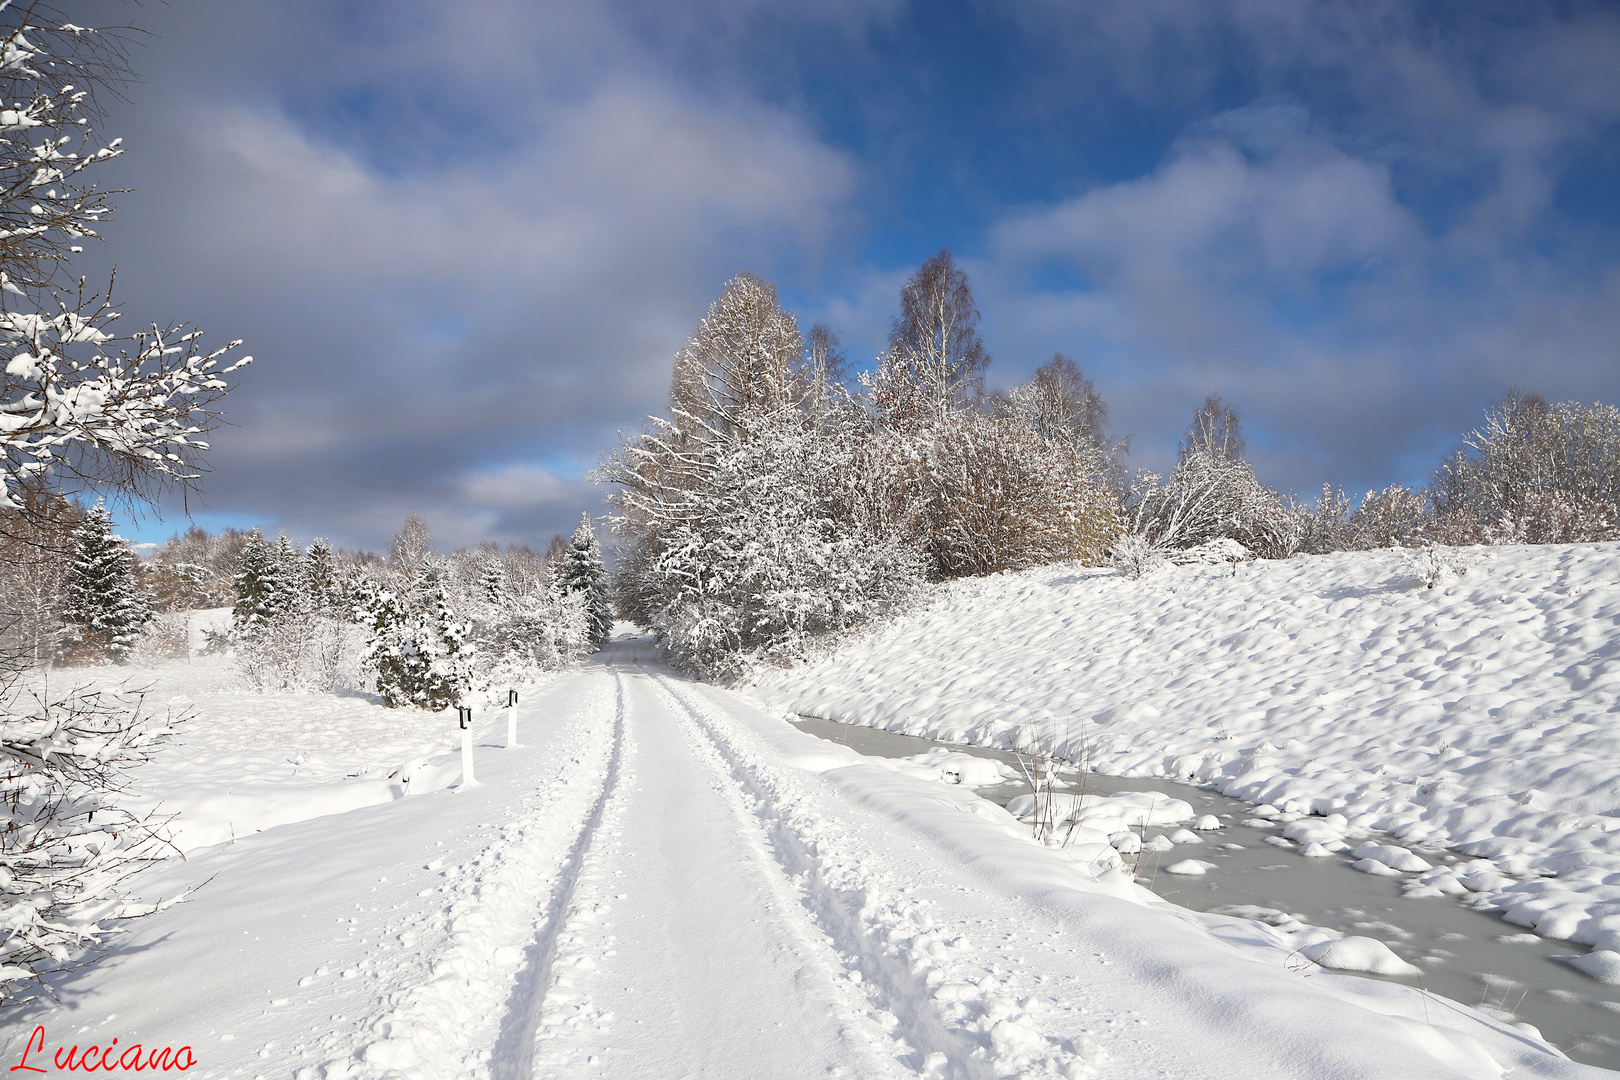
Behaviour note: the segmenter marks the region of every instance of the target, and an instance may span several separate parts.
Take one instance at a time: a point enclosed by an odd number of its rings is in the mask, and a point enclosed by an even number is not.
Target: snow
[[[831,649],[803,667],[761,672],[750,692],[773,709],[993,748],[1065,748],[1103,774],[1181,778],[1257,804],[1254,814],[1289,826],[1286,838],[1332,851],[1383,832],[1404,845],[1449,847],[1476,858],[1466,871],[1417,887],[1445,891],[1454,882],[1474,894],[1471,900],[1543,935],[1588,944],[1620,925],[1620,599],[1620,543],[1460,549],[1461,578],[1425,589],[1402,551],[1375,551],[1207,566],[1162,567],[1134,581],[1104,570],[1062,566],[940,585],[927,605]],[[1424,859],[1363,855],[1368,872],[1414,873]]]
[[[72,669],[52,674],[53,681],[98,688],[128,687],[143,692],[147,708],[185,719],[172,743],[134,779],[125,804],[138,811],[172,819],[166,831],[179,852],[188,852],[282,825],[389,801],[450,785],[460,778],[459,760],[446,754],[458,744],[453,715],[385,708],[372,694],[270,693],[248,691],[229,657],[203,656],[133,675],[123,667]],[[193,630],[217,621],[218,612],[198,612],[192,620]]]
[[[1199,860],[1187,859],[1168,865],[1163,868],[1165,872],[1178,875],[1197,876],[1202,876],[1209,871],[1217,868],[1215,864]]]
[[[1160,901],[1080,843],[1048,848],[1016,816],[979,797],[950,753],[890,763],[812,738],[729,691],[682,680],[655,663],[645,643],[615,642],[597,663],[521,694],[519,747],[506,747],[503,710],[480,710],[473,728],[480,786],[457,787],[454,716],[384,709],[368,698],[246,694],[229,686],[228,667],[199,660],[155,673],[152,693],[193,710],[184,735],[141,778],[139,796],[175,809],[189,850],[138,880],[145,898],[196,889],[186,901],[135,923],[101,963],[53,980],[55,995],[0,1016],[0,1053],[16,1056],[37,1023],[51,1048],[106,1043],[191,1046],[204,1076],[303,1080],[556,1077],[1020,1077],[1472,1078],[1604,1076],[1563,1058],[1524,1031],[1408,986],[1334,974],[1301,960],[1302,949],[1373,955],[1353,940],[1290,923],[1194,914]],[[1069,800],[1087,836],[1195,821],[1189,805],[1155,792]],[[313,790],[303,819],[274,822],[272,791]],[[231,823],[234,839],[206,845],[186,814]],[[251,782],[250,797],[226,813],[206,798]],[[344,810],[328,794],[352,788],[378,797]],[[410,782],[376,787],[413,760]]]
[[[1307,946],[1300,952],[1308,959],[1324,967],[1342,971],[1361,972],[1393,976],[1419,974],[1419,968],[1402,960],[1381,941],[1367,937],[1351,936]]]

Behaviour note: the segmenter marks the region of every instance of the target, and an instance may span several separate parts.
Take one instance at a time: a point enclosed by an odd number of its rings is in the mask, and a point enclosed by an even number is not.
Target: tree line
[[[206,630],[207,651],[231,653],[250,687],[266,690],[376,689],[388,704],[446,708],[473,691],[518,683],[572,663],[605,642],[611,624],[609,576],[588,515],[568,541],[558,535],[544,554],[525,546],[480,543],[443,556],[433,550],[427,525],[413,513],[392,540],[388,555],[339,550],[322,537],[301,550],[284,533],[273,542],[254,529],[210,533],[194,524],[142,561],[113,529],[111,516],[100,502],[88,509],[58,496],[47,528],[37,527],[30,560],[0,568],[0,595],[16,613],[0,631],[0,638],[41,664],[154,663],[191,656],[190,618],[196,609],[231,608],[229,628]]]
[[[1421,489],[1395,484],[1352,501],[1330,486],[1310,503],[1262,484],[1248,461],[1240,417],[1216,394],[1194,411],[1169,475],[1125,469],[1128,441],[1110,435],[1106,402],[1072,359],[1059,353],[1006,393],[986,391],[989,363],[969,280],[947,250],[921,264],[902,287],[886,348],[871,369],[852,377],[836,332],[820,323],[803,332],[770,283],[747,271],[729,281],[673,361],[668,411],[622,439],[594,475],[610,486],[620,558],[617,592],[621,614],[651,628],[676,662],[704,676],[735,676],[753,662],[801,657],[817,638],[891,612],[922,584],[1072,560],[1139,576],[1160,562],[1221,561],[1403,546],[1599,541],[1620,538],[1620,412],[1608,405],[1555,404],[1510,389]]]

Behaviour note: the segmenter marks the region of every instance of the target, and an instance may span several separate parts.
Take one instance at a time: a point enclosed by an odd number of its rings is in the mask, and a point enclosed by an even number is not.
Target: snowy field
[[[1449,847],[1475,858],[1457,867],[1431,868],[1395,844],[1367,850],[1363,870],[1410,877],[1410,894],[1455,894],[1545,936],[1594,947],[1578,963],[1594,978],[1620,982],[1620,544],[1463,549],[1464,575],[1430,589],[1420,585],[1411,555],[1386,550],[1223,566],[1164,567],[1136,581],[1101,570],[1051,568],[941,586],[931,604],[796,670],[768,673],[753,691],[774,709],[941,739],[1000,747],[1087,746],[1090,766],[1102,773],[1189,779],[1261,806],[1296,844],[1358,848],[1369,830],[1391,834],[1404,843]]]
[[[139,796],[198,817],[185,853],[141,879],[149,899],[195,888],[187,900],[134,925],[102,963],[52,983],[58,1002],[38,1001],[0,1019],[0,1043],[14,1064],[37,1024],[48,1050],[94,1046],[190,1046],[196,1075],[336,1080],[346,1077],[1025,1077],[1464,1078],[1608,1076],[1562,1058],[1520,1029],[1406,986],[1335,974],[1312,963],[1286,928],[1176,909],[1099,864],[1033,842],[1029,828],[970,789],[996,777],[943,753],[896,764],[807,736],[731,692],[678,679],[656,663],[645,642],[619,641],[587,668],[522,694],[519,747],[507,749],[501,711],[479,713],[477,788],[456,783],[453,719],[382,710],[363,698],[246,695],[228,688],[226,671],[196,662],[156,673],[154,689],[193,711],[185,734],[143,777]],[[1142,796],[1121,798],[1107,813],[1181,821],[1185,808]],[[980,583],[986,588],[1051,588],[1029,579]],[[209,842],[224,821],[232,836]]]

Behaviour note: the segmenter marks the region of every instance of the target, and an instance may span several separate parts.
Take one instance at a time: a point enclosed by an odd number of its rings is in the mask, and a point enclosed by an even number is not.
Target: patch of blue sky
[[[134,543],[152,543],[161,545],[171,537],[185,532],[193,523],[213,534],[229,528],[247,530],[264,524],[262,520],[251,515],[239,513],[202,511],[184,515],[169,514],[161,518],[151,513],[132,513],[127,507],[114,510],[116,532]]]

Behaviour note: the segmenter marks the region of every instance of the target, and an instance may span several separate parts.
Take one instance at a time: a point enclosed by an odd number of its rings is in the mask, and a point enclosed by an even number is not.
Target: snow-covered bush
[[[504,701],[505,690],[578,663],[593,649],[591,634],[592,622],[585,595],[543,587],[523,595],[509,595],[483,609],[474,622],[471,637],[474,648],[469,658],[471,686],[476,691],[488,693],[493,701]]]
[[[1305,554],[1323,554],[1347,549],[1351,545],[1350,503],[1344,493],[1328,484],[1324,484],[1315,505],[1298,504],[1291,499],[1286,500],[1283,509],[1287,530],[1291,535],[1291,546],[1295,551]]]
[[[1180,461],[1167,480],[1149,472],[1140,473],[1127,501],[1126,513],[1130,531],[1143,535],[1161,549],[1187,549],[1220,538],[1234,539],[1262,557],[1280,557],[1291,554],[1288,529],[1279,495],[1259,483],[1248,462],[1220,457],[1195,449]]]
[[[1136,579],[1140,578],[1163,560],[1163,556],[1148,538],[1138,533],[1126,533],[1117,538],[1110,552],[1110,562],[1117,572],[1127,578]]]
[[[232,634],[231,646],[238,668],[249,687],[262,692],[306,691],[337,691],[351,685],[359,637],[353,623],[308,611],[301,611],[282,616],[275,621]]]
[[[1401,484],[1393,484],[1380,491],[1369,491],[1347,522],[1349,535],[1347,547],[1351,550],[1367,550],[1407,546],[1425,525],[1424,515],[1428,502],[1427,495]]]
[[[139,700],[123,700],[113,695],[78,692],[52,700],[13,685],[0,702],[0,925],[0,1007],[17,995],[29,980],[72,964],[80,950],[108,933],[113,920],[145,913],[120,901],[120,887],[129,875],[168,850],[146,822],[134,818],[110,800],[125,774],[172,732],[172,722],[144,716]]]
[[[1227,537],[1220,537],[1189,548],[1172,550],[1166,554],[1167,560],[1177,565],[1220,565],[1250,561],[1256,557],[1254,553],[1237,541]]]
[[[1484,424],[1464,437],[1462,447],[1444,462],[1429,490],[1436,516],[1459,522],[1476,521],[1486,537],[1498,543],[1563,543],[1620,539],[1620,410],[1610,405],[1566,402],[1550,405],[1539,397],[1510,391],[1499,404],[1487,410]]]
[[[917,437],[920,461],[916,470],[922,541],[937,576],[945,578],[1017,570],[1059,561],[1101,562],[1118,530],[1116,504],[1093,457],[1071,443],[1041,437],[1028,423],[1016,417],[965,412],[948,416]]]
[[[153,615],[136,638],[129,658],[132,663],[141,667],[148,667],[174,660],[183,660],[190,656],[188,614],[183,611],[163,611]]]
[[[1431,544],[1406,554],[1406,566],[1426,590],[1455,581],[1466,575],[1468,562],[1465,555],[1454,548]]]

